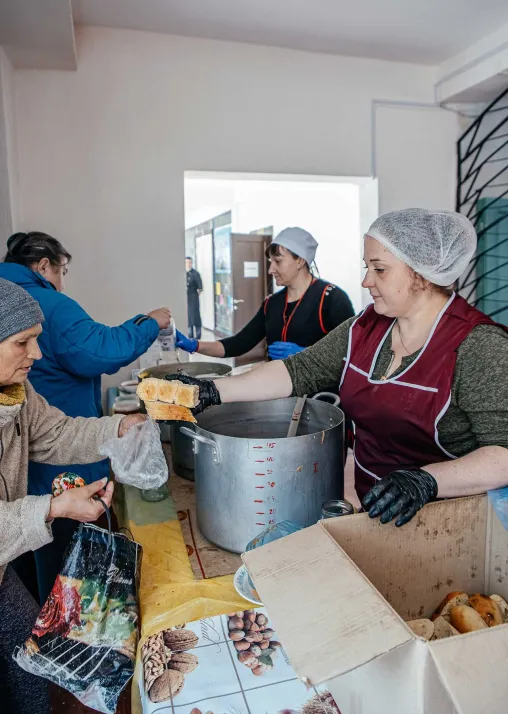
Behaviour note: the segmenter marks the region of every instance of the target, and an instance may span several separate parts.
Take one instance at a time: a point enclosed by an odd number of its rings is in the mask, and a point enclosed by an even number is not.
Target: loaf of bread
[[[452,607],[459,605],[469,605],[469,597],[466,592],[458,591],[453,591],[448,594],[440,604],[434,613],[431,618],[434,621],[437,617],[441,616],[448,620],[449,620],[449,614]]]
[[[434,623],[429,619],[418,619],[407,622],[408,627],[418,636],[423,638],[426,640],[430,640],[434,635]]]
[[[491,598],[483,594],[477,593],[470,596],[470,601],[471,605],[478,613],[482,618],[486,624],[490,627],[502,624],[504,622],[501,610],[498,604]]]
[[[457,605],[452,607],[449,614],[450,618],[450,624],[461,634],[489,628],[480,615],[474,608],[467,605]]]
[[[439,616],[433,621],[434,629],[434,633],[432,639],[441,639],[460,634],[443,616]]]
[[[500,609],[503,618],[503,622],[506,623],[508,622],[508,604],[505,599],[500,596],[496,594],[490,595],[490,599],[497,603]]]
[[[151,378],[146,378],[141,381],[137,388],[137,396],[145,402],[162,402],[192,409],[199,403],[199,387],[194,385],[187,385],[178,380],[170,380]]]
[[[196,420],[189,408],[181,406],[173,405],[157,401],[150,401],[145,403],[146,410],[148,414],[153,420],[162,421],[182,421],[196,423]]]

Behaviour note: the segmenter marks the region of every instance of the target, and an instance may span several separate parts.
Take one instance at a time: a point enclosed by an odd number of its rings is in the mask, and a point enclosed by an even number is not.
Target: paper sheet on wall
[[[271,634],[270,621],[266,610],[261,608],[204,619],[184,625],[183,629],[165,630],[146,641],[142,654],[144,667],[143,680],[140,686],[144,714],[222,714],[226,712],[236,714],[278,714],[283,711],[298,714],[312,714],[320,703],[327,714],[340,714],[331,696],[324,688],[308,689],[297,677],[282,646],[276,639],[276,633]],[[255,628],[259,622],[265,630],[251,638],[259,642],[247,643],[245,639],[238,640],[242,633],[237,627],[239,620],[251,617]],[[170,650],[184,646],[189,648],[180,655]],[[244,648],[252,647],[256,657]],[[264,639],[264,632],[271,639]]]
[[[259,278],[259,262],[244,262],[244,278]]]

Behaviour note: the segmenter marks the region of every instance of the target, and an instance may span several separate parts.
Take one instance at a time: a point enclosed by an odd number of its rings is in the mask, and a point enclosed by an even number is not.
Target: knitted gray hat
[[[28,329],[44,321],[44,316],[39,304],[29,293],[15,283],[0,278],[0,342],[15,334]]]

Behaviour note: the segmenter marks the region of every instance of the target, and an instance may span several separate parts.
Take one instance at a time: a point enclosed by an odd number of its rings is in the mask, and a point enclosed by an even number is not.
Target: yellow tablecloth
[[[140,647],[148,636],[172,626],[199,619],[244,609],[250,605],[235,592],[232,576],[198,581],[194,579],[173,502],[171,497],[158,503],[148,503],[142,500],[138,489],[117,486],[116,509],[120,524],[128,528],[136,541],[143,546],[143,555],[139,599],[142,625]],[[140,714],[141,710],[138,681],[141,671],[138,646],[138,656],[132,691],[132,714]]]

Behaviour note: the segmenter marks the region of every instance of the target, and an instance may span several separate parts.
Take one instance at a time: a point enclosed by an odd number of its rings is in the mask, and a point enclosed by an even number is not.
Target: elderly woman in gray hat
[[[106,484],[106,479],[79,488],[66,491],[56,498],[49,495],[27,497],[27,477],[28,461],[57,464],[80,463],[93,463],[100,460],[99,448],[104,441],[115,436],[123,436],[128,429],[144,417],[140,416],[101,418],[71,418],[54,408],[35,392],[27,380],[34,361],[41,357],[37,341],[44,317],[38,303],[24,290],[13,283],[0,279],[0,675],[2,683],[2,709],[10,714],[49,713],[47,682],[23,671],[11,658],[14,647],[21,644],[29,634],[37,616],[39,608],[8,563],[24,552],[37,549],[52,541],[51,525],[54,519],[63,517],[83,521],[94,521],[102,514],[103,506],[92,497],[99,496],[109,506],[113,492],[113,483]]]

